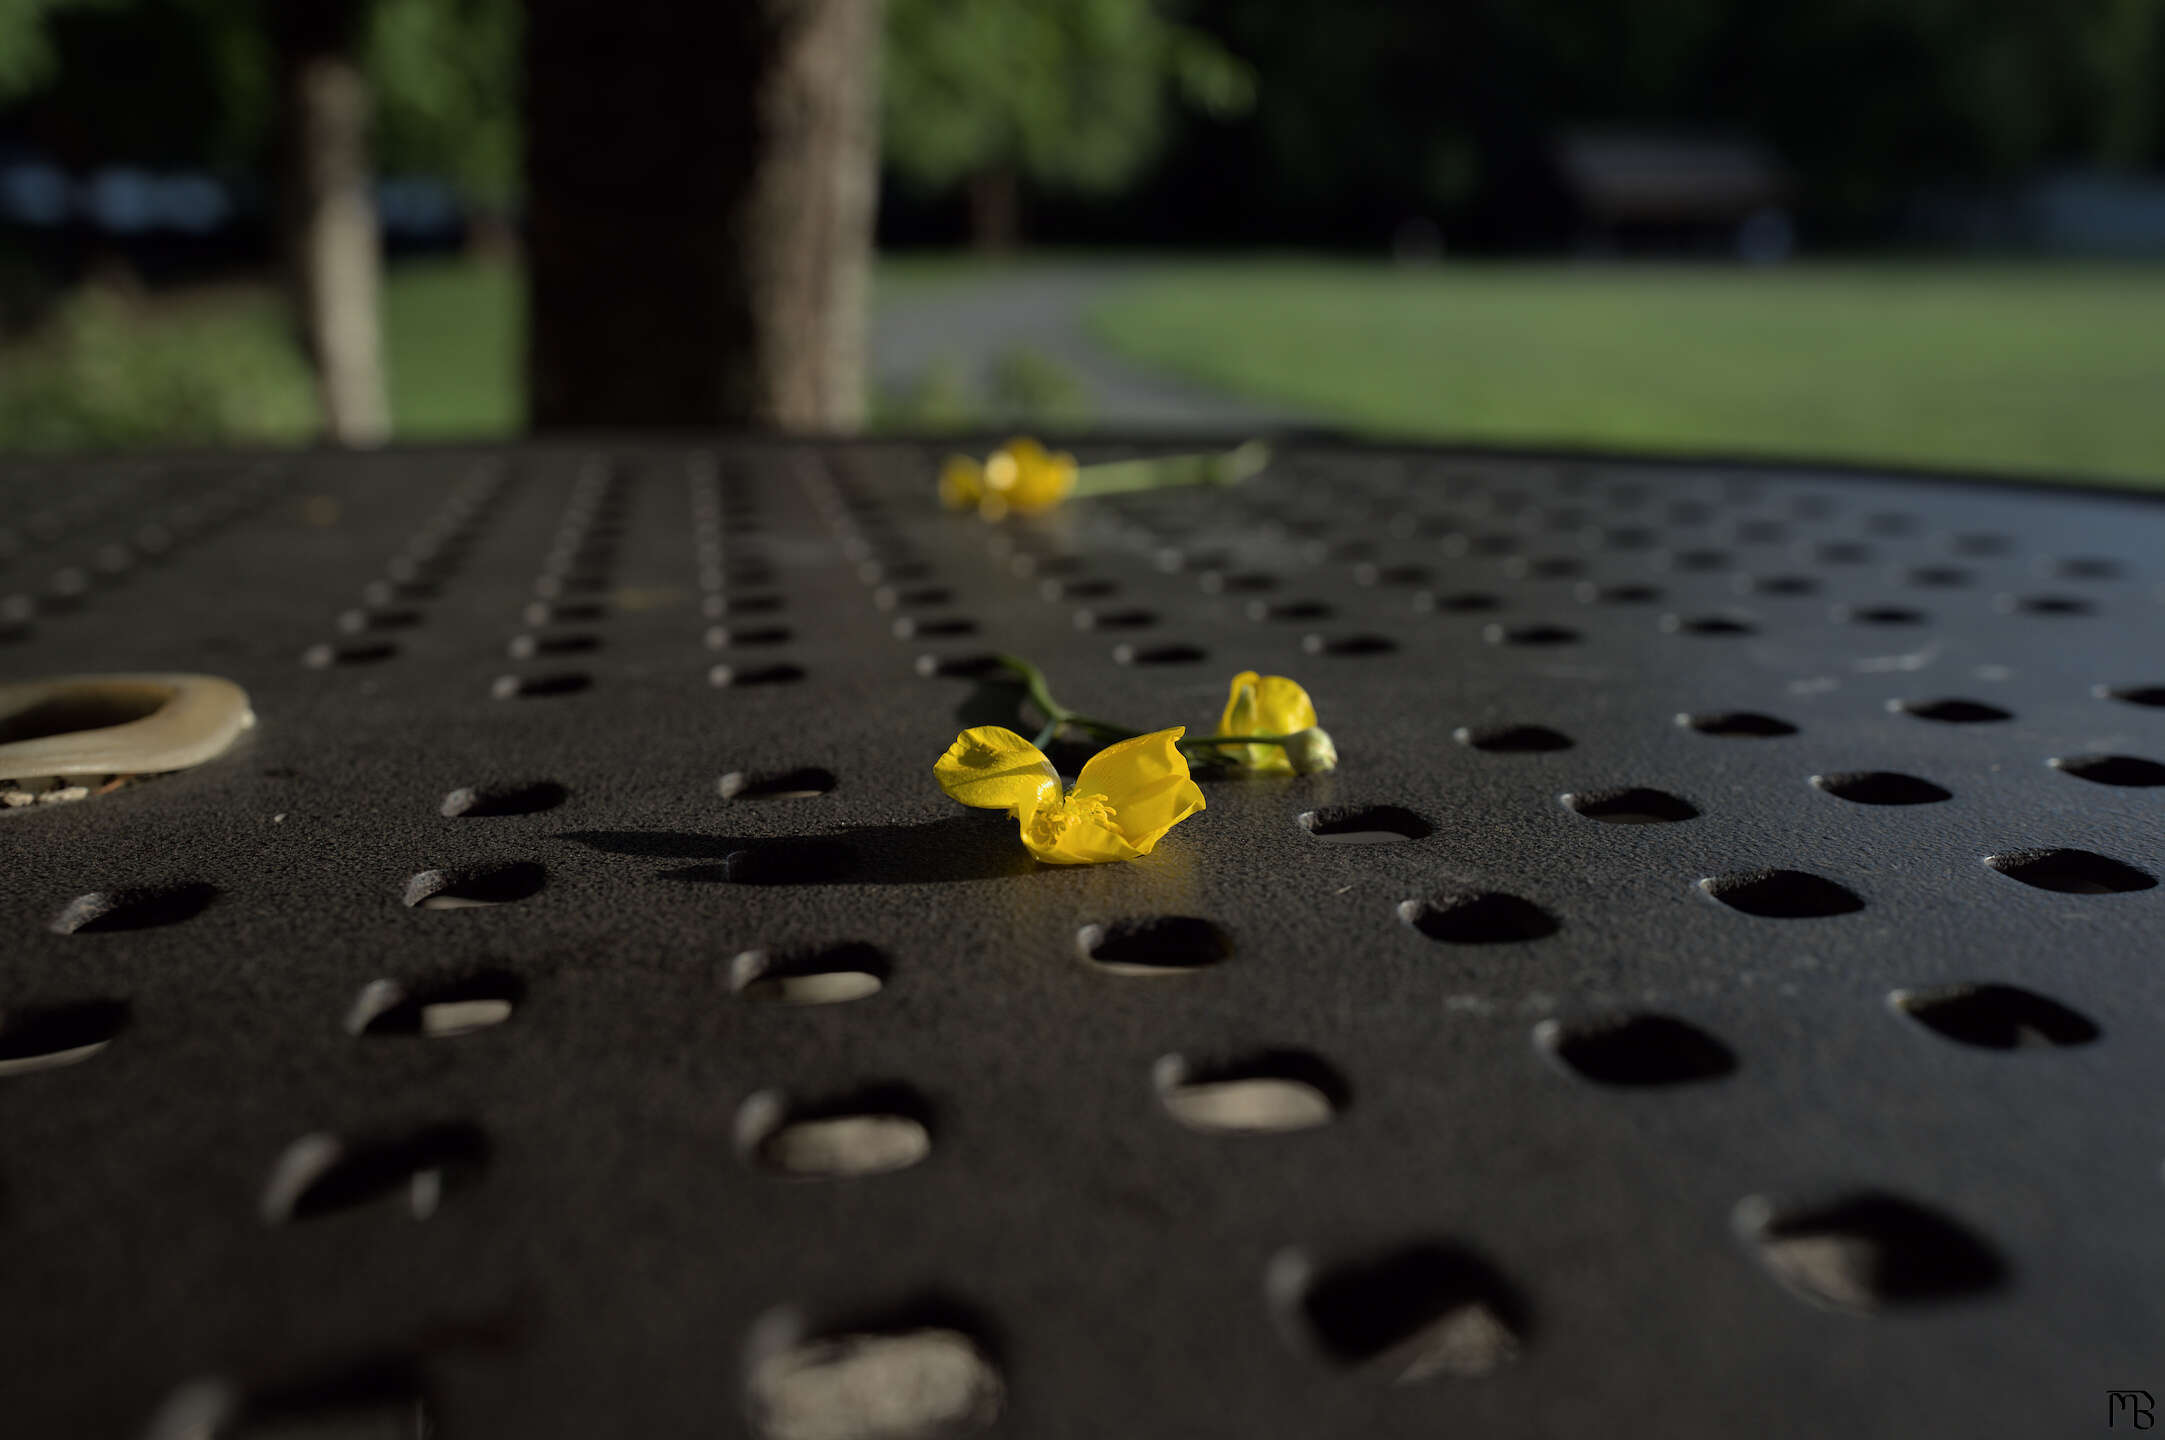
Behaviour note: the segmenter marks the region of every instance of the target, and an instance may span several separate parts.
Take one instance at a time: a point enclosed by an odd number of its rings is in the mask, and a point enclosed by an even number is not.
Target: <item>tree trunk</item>
[[[282,256],[306,351],[314,369],[327,437],[337,444],[363,446],[381,443],[389,434],[380,327],[380,239],[373,198],[369,146],[370,94],[356,57],[363,7],[355,0],[267,0],[279,64]]]
[[[874,208],[880,0],[530,0],[526,33],[530,413],[535,427],[662,426],[769,426],[799,429],[847,429],[862,420],[867,292]]]
[[[1000,167],[973,175],[968,186],[971,245],[974,250],[983,255],[1009,255],[1018,248],[1021,237],[1021,212],[1018,177],[1012,168]]]

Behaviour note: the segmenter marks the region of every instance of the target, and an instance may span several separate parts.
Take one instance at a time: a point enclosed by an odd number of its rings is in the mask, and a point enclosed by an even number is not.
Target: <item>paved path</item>
[[[1314,418],[1295,410],[1224,394],[1188,381],[1155,373],[1115,354],[1088,334],[1087,311],[1149,274],[1137,265],[1032,262],[989,271],[983,278],[929,284],[923,294],[908,294],[880,304],[874,319],[873,370],[877,387],[890,393],[905,390],[943,366],[960,375],[987,420],[999,421],[988,399],[988,378],[1000,356],[1023,349],[1056,363],[1082,390],[1089,424],[1126,430],[1241,430],[1299,425]]]

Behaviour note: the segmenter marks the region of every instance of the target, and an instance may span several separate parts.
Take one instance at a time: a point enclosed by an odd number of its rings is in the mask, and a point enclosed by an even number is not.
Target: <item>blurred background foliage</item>
[[[1115,357],[1359,429],[1439,436],[1756,449],[2165,476],[2165,431],[2143,386],[2165,363],[2165,274],[2145,263],[2072,264],[2019,223],[2053,177],[2109,180],[2138,208],[2165,193],[2165,0],[887,0],[881,237],[892,252],[1022,247],[1072,261],[1117,248],[1134,260],[1086,311],[1089,339]],[[292,440],[310,431],[303,367],[268,288],[274,95],[263,0],[0,0],[0,447]],[[393,403],[401,436],[495,435],[519,427],[520,0],[371,0],[364,45],[392,270],[384,297]],[[1667,233],[1640,247],[1590,224],[1558,149],[1586,131],[1740,138],[1773,157],[1803,259],[1777,274],[1739,268],[1726,236]],[[1048,347],[999,339],[981,360],[880,377],[879,423],[934,428],[998,421],[1119,425]],[[92,197],[112,174],[214,180],[223,207],[207,229],[114,228],[84,216],[30,224],[37,171]],[[882,296],[916,294],[926,267],[909,258],[883,267]]]

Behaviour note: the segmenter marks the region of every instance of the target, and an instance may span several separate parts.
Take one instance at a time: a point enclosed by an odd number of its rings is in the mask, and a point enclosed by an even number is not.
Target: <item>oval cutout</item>
[[[1638,605],[1656,603],[1664,597],[1665,592],[1659,587],[1650,584],[1634,583],[1599,584],[1588,582],[1578,586],[1575,591],[1576,598],[1585,603]]]
[[[1922,625],[1930,618],[1922,611],[1909,607],[1880,605],[1859,607],[1847,606],[1836,607],[1832,617],[1838,622],[1862,625],[1887,627]]]
[[[803,681],[807,672],[796,664],[778,663],[761,666],[735,666],[720,664],[711,667],[708,673],[708,681],[714,688],[735,688],[789,684]]]
[[[1853,803],[1878,806],[1913,805],[1944,802],[1952,798],[1951,792],[1928,780],[1895,772],[1859,771],[1811,776],[1810,784],[1824,792]]]
[[[786,1178],[809,1179],[853,1178],[890,1173],[916,1165],[931,1155],[932,1143],[928,1110],[919,1096],[903,1087],[886,1086],[807,1106],[793,1105],[781,1092],[770,1090],[751,1095],[739,1109],[735,1130],[740,1153],[763,1170]]]
[[[1415,812],[1392,805],[1333,805],[1302,813],[1297,821],[1300,827],[1319,840],[1337,844],[1357,845],[1405,842],[1424,838],[1433,833],[1433,827]]]
[[[703,640],[708,649],[759,648],[785,644],[793,640],[793,631],[786,625],[744,625],[711,625],[705,632]],[[907,619],[894,622],[897,627],[915,624]],[[933,630],[912,631],[927,634],[948,633]],[[898,628],[898,636],[904,633]]]
[[[2094,614],[2097,608],[2094,602],[2082,597],[2062,595],[2027,595],[2016,597],[2003,597],[2000,608],[2009,612],[2049,617],[2079,617]]]
[[[1690,802],[1669,793],[1645,787],[1624,787],[1594,791],[1566,793],[1559,800],[1568,809],[1586,818],[1606,823],[1632,825],[1678,823],[1696,818],[1701,814]]]
[[[1779,1284],[1810,1303],[1861,1315],[1992,1291],[2005,1281],[2006,1265],[1985,1241],[1948,1217],[1892,1195],[1867,1191],[1820,1205],[1785,1210],[1761,1195],[1739,1203],[1734,1218],[1736,1228]]]
[[[491,782],[458,788],[448,793],[441,802],[440,813],[447,818],[489,818],[539,813],[560,806],[568,796],[567,788],[555,781],[531,781]]]
[[[1074,612],[1072,622],[1077,630],[1086,631],[1138,630],[1152,627],[1159,623],[1158,613],[1138,606],[1118,609],[1081,609]]]
[[[386,640],[315,644],[302,653],[302,663],[309,668],[319,669],[380,663],[394,658],[399,651],[395,643]]]
[[[1198,663],[1208,658],[1208,652],[1198,646],[1182,643],[1142,647],[1126,644],[1115,646],[1112,659],[1123,665],[1142,666],[1172,665]]]
[[[1578,631],[1569,627],[1553,624],[1533,624],[1518,626],[1491,624],[1483,628],[1483,638],[1488,644],[1527,647],[1550,647],[1576,643],[1582,638]]]
[[[1885,703],[1890,711],[1940,723],[1953,724],[1993,723],[2013,719],[2012,712],[1984,702],[1958,698],[1943,698],[1925,701],[1891,700]]]
[[[795,953],[753,949],[738,954],[731,963],[731,987],[740,998],[755,1002],[797,1006],[845,1003],[873,996],[883,989],[891,969],[883,952],[867,942],[850,942]]]
[[[268,1223],[287,1223],[355,1208],[403,1192],[409,1214],[421,1221],[436,1211],[446,1190],[477,1175],[487,1160],[489,1147],[480,1127],[462,1121],[428,1126],[401,1136],[352,1140],[325,1133],[305,1136],[288,1147],[275,1166],[261,1201],[261,1214]]]
[[[1981,1048],[2003,1050],[2076,1046],[2096,1041],[2101,1032],[2095,1022],[2059,1002],[2020,987],[1989,983],[1952,985],[1922,990],[1896,990],[1887,997],[1893,1009],[1949,1040]]]
[[[500,1025],[510,1018],[524,993],[523,981],[509,973],[491,971],[464,978],[409,986],[391,979],[378,979],[364,988],[349,1011],[344,1026],[354,1036],[418,1036],[432,1039],[457,1037]]]
[[[1737,1070],[1736,1054],[1718,1038],[1691,1023],[1667,1015],[1637,1013],[1568,1020],[1548,1019],[1534,1027],[1535,1046],[1565,1071],[1597,1084],[1622,1088],[1665,1087],[1720,1078]]]
[[[837,783],[833,772],[822,767],[809,766],[782,770],[754,771],[734,771],[721,776],[716,789],[722,799],[748,803],[816,798],[832,791]]]
[[[1413,608],[1418,611],[1436,613],[1479,613],[1492,611],[1501,608],[1503,602],[1499,596],[1488,592],[1468,591],[1448,592],[1439,594],[1422,590],[1413,597]]]
[[[2094,687],[2093,694],[2102,699],[2111,699],[2148,708],[2165,707],[2165,685],[2101,686]]]
[[[1459,743],[1486,753],[1542,753],[1571,749],[1574,742],[1561,732],[1540,725],[1493,725],[1477,727],[1459,727],[1454,732],[1454,739]]]
[[[184,882],[165,885],[123,888],[85,893],[72,900],[50,924],[51,930],[64,934],[131,931],[181,923],[201,913],[216,899],[216,888],[204,882]]]
[[[427,869],[408,878],[402,902],[410,908],[445,910],[494,906],[524,901],[543,890],[547,877],[545,867],[534,861],[492,863],[446,869]]]
[[[2047,764],[2064,773],[2089,782],[2118,787],[2145,788],[2165,785],[2165,765],[2143,758],[2117,755],[2087,755],[2052,758]]]
[[[1264,1284],[1275,1317],[1291,1345],[1338,1366],[1366,1373],[1395,1386],[1440,1378],[1474,1380],[1491,1374],[1518,1357],[1526,1327],[1525,1305],[1514,1290],[1487,1261],[1453,1245],[1419,1244],[1325,1266],[1298,1249],[1285,1249],[1272,1256]]]
[[[1995,871],[2034,888],[2073,894],[2125,893],[2150,889],[2158,884],[2154,877],[2122,862],[2084,850],[2069,848],[2041,848],[2007,852],[1986,857],[1983,863]]]
[[[996,1363],[966,1331],[932,1318],[926,1323],[807,1336],[802,1317],[792,1309],[770,1312],[755,1325],[747,1359],[746,1402],[753,1431],[763,1440],[929,1440],[975,1433],[997,1422],[1005,1403],[1005,1385]]]
[[[584,692],[592,687],[592,677],[585,672],[565,672],[499,676],[491,683],[491,697],[500,700],[559,697]]]
[[[250,1390],[219,1376],[187,1382],[167,1397],[143,1433],[143,1440],[268,1440],[272,1437],[348,1437],[352,1440],[426,1440],[438,1433],[432,1404],[416,1363],[404,1356],[379,1356],[355,1365],[312,1374],[294,1383]]]
[[[1727,738],[1776,738],[1798,733],[1797,727],[1783,720],[1759,712],[1735,711],[1726,712],[1685,713],[1677,715],[1677,724],[1701,734]]]
[[[1784,919],[1823,918],[1858,912],[1865,908],[1864,900],[1842,885],[1808,872],[1771,868],[1702,878],[1697,887],[1706,895],[1728,907],[1756,917]]]
[[[1360,634],[1327,637],[1319,634],[1311,634],[1303,637],[1301,647],[1304,653],[1314,656],[1357,657],[1395,653],[1398,648],[1397,642],[1386,636],[1374,634]]]
[[[1502,892],[1466,891],[1406,900],[1397,907],[1397,915],[1405,923],[1432,940],[1455,944],[1517,943],[1545,938],[1555,934],[1561,926],[1555,917],[1533,902]]]
[[[118,1000],[93,1000],[64,1005],[23,1008],[0,1015],[0,1079],[79,1064],[100,1052],[125,1028],[130,1014],[127,1002]]]
[[[1199,1064],[1177,1053],[1162,1057],[1153,1068],[1153,1080],[1163,1107],[1178,1124],[1201,1133],[1268,1133],[1314,1128],[1328,1123],[1344,1104],[1345,1086],[1333,1068],[1314,1055],[1296,1051],[1276,1051],[1222,1064]]]
[[[1089,924],[1078,929],[1076,943],[1081,959],[1109,973],[1125,976],[1158,976],[1184,973],[1213,966],[1231,957],[1232,943],[1223,930],[1204,918],[1185,916],[1149,916],[1118,919],[1104,924]]]
[[[1663,617],[1660,627],[1667,633],[1713,638],[1752,635],[1756,628],[1747,621],[1727,616],[1689,616],[1672,615]]]
[[[558,633],[554,634],[524,634],[514,637],[506,647],[510,658],[524,660],[562,655],[590,653],[599,649],[601,643],[598,636],[582,633]]]

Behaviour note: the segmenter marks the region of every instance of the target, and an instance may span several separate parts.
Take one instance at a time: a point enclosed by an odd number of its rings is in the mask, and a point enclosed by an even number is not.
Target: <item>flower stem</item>
[[[1152,457],[1099,463],[1079,468],[1073,494],[1076,498],[1198,484],[1235,485],[1251,477],[1267,466],[1270,451],[1267,443],[1254,439],[1228,451],[1203,454]]]
[[[1221,746],[1258,744],[1283,746],[1289,737],[1276,735],[1217,735],[1192,739],[1184,739],[1178,742],[1180,749],[1199,748],[1215,748]]]

